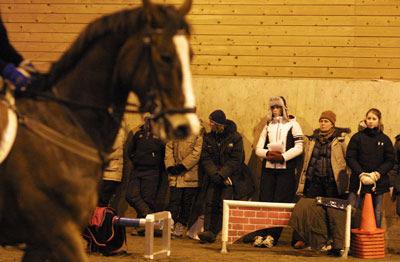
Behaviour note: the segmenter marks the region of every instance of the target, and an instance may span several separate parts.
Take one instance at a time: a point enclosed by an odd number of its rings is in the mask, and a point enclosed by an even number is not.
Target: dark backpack
[[[110,256],[116,254],[120,252],[123,245],[126,241],[126,232],[124,226],[114,225],[113,221],[117,216],[116,211],[110,207],[96,207],[96,209],[89,224],[85,229],[83,235],[84,239],[88,242],[88,251],[100,253],[106,256]]]

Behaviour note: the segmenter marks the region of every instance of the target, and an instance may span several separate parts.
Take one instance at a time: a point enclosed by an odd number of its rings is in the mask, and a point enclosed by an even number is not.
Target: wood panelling
[[[204,76],[236,76],[320,78],[385,79],[400,80],[400,0],[206,0],[196,0],[188,18],[193,28],[192,47],[196,55],[192,63],[194,74]],[[104,14],[119,10],[138,6],[139,1],[123,0],[16,0],[10,1],[0,0],[2,16],[8,29],[10,38],[24,56],[33,60],[42,69],[47,69],[50,62],[57,60],[87,23]],[[152,2],[180,5],[183,0],[156,0]]]

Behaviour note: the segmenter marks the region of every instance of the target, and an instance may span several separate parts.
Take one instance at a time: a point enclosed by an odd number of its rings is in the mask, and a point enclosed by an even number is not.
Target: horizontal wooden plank
[[[364,6],[342,5],[269,5],[250,5],[246,4],[234,5],[231,4],[221,5],[210,4],[206,5],[197,4],[192,7],[191,14],[196,14],[207,15],[214,14],[222,15],[226,14],[245,15],[315,15],[319,16],[324,15],[362,15],[393,16],[400,15],[400,10],[397,5]],[[130,4],[111,4],[107,5],[101,4],[54,4],[50,3],[44,4],[7,4],[1,3],[0,7],[3,13],[65,13],[94,14],[101,14],[108,13],[127,8],[135,7],[138,5]]]
[[[36,42],[42,43],[40,42],[61,43],[69,43],[73,41],[78,35],[77,33],[32,33],[13,32],[9,33],[9,35],[11,42],[31,42],[38,43]]]
[[[103,14],[110,13],[127,8],[137,7],[137,5],[132,4],[118,5],[88,4],[83,5],[81,4],[56,4],[48,3],[46,4],[0,4],[0,8],[3,13],[51,13],[66,14],[70,13],[81,14]]]
[[[250,15],[243,15],[239,16],[235,15],[188,15],[188,21],[194,25],[310,25],[317,26],[317,25],[342,26],[400,26],[400,18],[396,16],[326,16],[282,16]],[[101,16],[101,14],[50,14],[34,13],[30,14],[12,13],[6,13],[2,15],[3,22],[24,23],[67,23],[86,24]]]
[[[48,51],[55,52],[63,52],[69,48],[70,44],[71,43],[59,43],[39,42],[16,42],[15,41],[14,46],[17,50],[24,52],[44,52]]]
[[[351,47],[296,47],[252,46],[208,46],[192,45],[195,54],[200,55],[248,55],[271,56],[293,56],[300,57],[304,56],[309,57],[309,56],[322,57],[379,57],[383,58],[400,57],[400,48],[373,48]]]
[[[211,57],[209,56],[221,57],[230,56],[236,59],[235,57],[245,56],[266,57],[293,57],[293,61],[300,57],[311,57],[316,59],[329,58],[329,57],[338,59],[345,58],[359,59],[364,58],[372,58],[382,60],[378,63],[389,65],[390,58],[396,61],[393,67],[397,67],[398,61],[393,58],[400,58],[400,48],[388,48],[386,49],[370,48],[297,48],[277,47],[267,48],[266,49],[260,48],[256,51],[254,47],[248,49],[243,47],[236,51],[231,48],[222,52],[215,47],[210,50],[214,50],[215,54],[208,54],[212,52],[208,51],[194,49],[196,56],[204,56]],[[24,53],[27,58],[38,61],[42,61],[44,62],[57,60],[62,51],[27,51],[23,50],[22,53]]]
[[[212,65],[235,66],[273,66],[296,67],[342,67],[351,68],[355,67],[372,68],[391,68],[400,69],[400,58],[364,58],[342,57],[284,57],[262,56],[219,56],[197,55],[192,63],[198,65]]]
[[[258,36],[273,35],[283,35],[294,36],[298,35],[303,36],[373,36],[379,37],[381,36],[392,37],[400,37],[400,27],[365,27],[359,26],[355,27],[351,26],[257,26],[237,25],[233,26],[223,25],[198,25],[193,27],[194,29],[194,34],[214,35],[218,35],[222,33],[230,35],[246,35],[250,36],[254,35]]]
[[[313,5],[317,4],[320,5],[337,5],[354,4],[354,0],[334,0],[330,1],[320,0],[196,0],[194,4],[224,4],[222,5],[231,4],[238,4],[261,5],[275,5],[290,4]],[[108,0],[51,0],[51,3],[62,4],[121,4],[128,4],[132,2],[131,0],[114,0],[116,1]],[[18,4],[25,3],[23,4],[31,3],[49,3],[49,0],[13,0],[13,2]],[[184,1],[182,0],[152,0],[152,3],[180,4]],[[389,2],[391,0],[386,0],[385,3],[394,4]]]
[[[74,23],[79,24],[81,23],[86,24],[101,16],[100,14],[56,14],[34,13],[5,13],[1,15],[4,22],[23,23],[21,22],[30,23]]]
[[[223,35],[192,35],[192,44],[197,45],[225,45],[230,46],[235,45],[239,46],[246,45],[261,46],[259,45],[268,46],[340,46],[345,46],[352,47],[350,46],[369,47],[400,47],[400,37],[346,37],[330,37],[308,36],[245,36]]]
[[[52,62],[58,60],[62,54],[62,52],[54,52],[50,51],[40,52],[36,52],[22,51],[21,54],[25,57],[23,58],[31,60],[35,62]]]
[[[260,5],[394,5],[398,4],[398,0],[332,0],[328,1],[324,0],[196,0],[194,4],[216,4],[214,5],[223,4],[223,5],[230,4],[237,4]],[[51,0],[51,3],[64,4],[128,4],[132,3],[132,0],[66,0]],[[22,3],[26,4],[39,3],[49,3],[49,0],[13,0],[14,3]],[[183,0],[152,0],[152,4],[153,3],[182,4]]]
[[[264,77],[275,77],[318,78],[333,78],[356,79],[379,79],[400,80],[400,69],[384,69],[362,68],[346,68],[324,67],[301,67],[287,66],[289,67],[274,66],[270,67],[266,66],[231,66],[209,65],[205,65],[191,64],[191,70],[194,75],[225,76],[241,76]],[[35,65],[40,71],[44,72],[48,70],[51,64],[48,62],[33,61]]]
[[[192,45],[205,45],[203,46],[213,45],[222,46],[220,45],[233,46],[277,46],[330,47],[400,47],[400,38],[393,38],[383,37],[379,38],[373,37],[329,37],[307,36],[250,36],[204,35],[193,35],[191,41]],[[9,33],[10,40],[18,46],[23,45],[28,46],[25,48],[37,48],[35,47],[29,47],[37,44],[38,43],[47,43],[51,44],[56,43],[67,45],[74,40],[78,35],[74,33],[70,34],[64,33],[17,33]],[[30,52],[35,50],[26,50]]]
[[[55,33],[59,32],[64,33],[78,33],[80,32],[84,29],[86,25],[84,24],[74,24],[70,23],[66,24],[38,23],[6,23],[6,25],[8,32],[26,32]]]
[[[372,69],[356,68],[351,70],[347,68],[322,68],[300,67],[270,67],[238,66],[216,66],[192,65],[191,69],[194,75],[223,76],[238,76],[261,77],[279,77],[302,78],[332,78],[355,79],[381,79],[400,80],[400,69]]]
[[[218,35],[224,32],[224,34],[235,35],[261,36],[270,35],[283,35],[293,36],[297,35],[304,36],[373,36],[379,37],[383,36],[388,37],[400,37],[400,27],[365,27],[359,26],[355,27],[349,26],[267,26],[227,25],[198,25],[193,27],[194,31],[194,34],[209,35]],[[28,23],[6,23],[9,32],[25,32],[56,33],[79,33],[85,28],[85,24],[74,24],[70,23],[66,24],[29,23]]]
[[[239,15],[241,16],[233,15],[190,15],[188,18],[191,24],[198,25],[276,25],[326,25],[333,26],[337,25],[344,26],[400,26],[400,18],[396,16],[328,16],[330,15],[322,16],[287,16],[265,15]]]

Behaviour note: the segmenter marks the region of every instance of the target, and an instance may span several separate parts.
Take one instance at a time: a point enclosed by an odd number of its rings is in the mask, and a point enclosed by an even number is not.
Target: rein
[[[26,117],[20,116],[19,119],[19,123],[23,125],[32,132],[50,142],[66,150],[90,161],[101,164],[104,164],[104,158],[98,150],[90,146],[84,144],[68,137],[34,119]]]

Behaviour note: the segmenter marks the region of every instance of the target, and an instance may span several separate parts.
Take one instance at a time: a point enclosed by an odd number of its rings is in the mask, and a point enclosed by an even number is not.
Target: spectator
[[[346,155],[346,148],[345,135],[351,132],[349,128],[341,128],[335,127],[336,117],[335,113],[331,111],[323,111],[319,119],[320,128],[315,130],[312,136],[305,139],[304,148],[304,157],[297,194],[304,195],[305,197],[314,198],[318,196],[336,198],[346,198],[348,192],[349,176],[347,169],[345,157]]]
[[[222,225],[222,205],[224,199],[232,199],[233,195],[233,190],[232,186],[236,177],[241,175],[241,168],[244,153],[243,148],[243,143],[241,135],[236,130],[236,126],[233,121],[226,119],[225,113],[221,110],[216,110],[209,115],[211,131],[204,135],[203,145],[200,163],[204,173],[204,178],[202,188],[206,193],[205,197],[204,228],[206,230],[198,235],[201,241],[211,243],[215,241],[216,235],[220,232]]]
[[[287,111],[286,100],[282,97],[271,97],[269,101],[268,122],[264,127],[256,146],[256,155],[266,160],[263,164],[260,185],[260,201],[265,202],[274,202],[291,203],[294,199],[296,188],[296,180],[295,176],[296,162],[296,158],[303,153],[303,133],[300,126],[293,116],[289,116]],[[254,245],[271,247],[277,243],[283,228],[274,228],[268,230],[262,231],[262,235],[255,237]]]
[[[346,156],[346,161],[352,172],[350,179],[350,191],[349,200],[351,205],[356,208],[361,207],[361,202],[365,193],[371,193],[373,201],[377,227],[381,227],[382,215],[383,194],[389,191],[390,183],[388,173],[392,168],[394,164],[394,149],[391,141],[389,137],[383,133],[382,116],[380,111],[374,107],[367,111],[365,120],[361,122],[363,129],[355,134],[350,140]]]
[[[335,113],[331,111],[323,111],[319,119],[319,129],[314,130],[313,135],[305,138],[304,145],[304,158],[297,191],[297,195],[303,195],[309,198],[321,197],[340,198],[347,198],[349,180],[349,176],[347,169],[345,157],[346,153],[346,148],[345,135],[351,132],[348,128],[341,128],[335,127],[336,117]],[[294,230],[292,242],[295,249],[305,248],[306,244],[301,236]]]
[[[129,134],[125,145],[126,155],[128,163],[126,170],[129,180],[127,188],[126,197],[128,204],[136,210],[138,218],[143,218],[148,214],[156,212],[156,199],[160,177],[164,169],[164,156],[165,146],[161,140],[152,133],[150,118],[145,116],[144,123],[137,132],[133,133],[132,130]]]
[[[202,147],[203,139],[202,134],[198,135],[192,135],[183,140],[176,140],[168,142],[166,146],[165,159],[165,163],[169,180],[170,196],[168,209],[171,213],[174,221],[174,228],[172,235],[178,237],[182,237],[187,229],[191,208],[199,187],[198,166]]]
[[[108,156],[109,162],[103,173],[103,177],[101,182],[100,189],[99,200],[98,205],[102,207],[109,206],[111,201],[113,197],[116,193],[122,181],[123,173],[123,147],[127,137],[128,131],[125,121],[121,121],[121,125],[114,143],[112,147],[110,155]]]
[[[400,156],[400,135],[397,135],[395,139],[396,141],[394,146],[395,150],[395,164],[392,170],[393,180],[393,190],[392,199],[395,200],[397,199],[396,204],[396,212],[400,217],[400,196],[399,198],[400,190],[400,170],[399,166]]]

